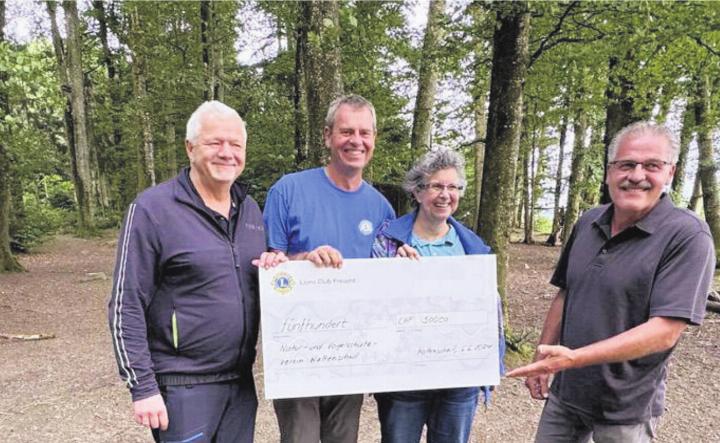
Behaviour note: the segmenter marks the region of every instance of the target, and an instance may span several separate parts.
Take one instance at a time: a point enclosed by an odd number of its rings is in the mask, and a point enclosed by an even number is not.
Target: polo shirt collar
[[[648,234],[652,234],[662,224],[674,207],[673,203],[666,193],[663,193],[654,208],[642,219],[633,225],[637,229]],[[609,239],[611,236],[611,222],[614,209],[614,205],[610,204],[592,223],[603,231]]]
[[[411,233],[412,246],[422,246],[426,245],[435,246],[448,246],[452,247],[459,239],[457,234],[453,226],[449,224],[449,229],[447,233],[442,237],[431,241],[426,241],[418,237]]]
[[[667,218],[675,206],[665,192],[661,196],[659,201],[653,209],[643,218],[634,225],[646,233],[651,234],[662,225],[662,224]]]

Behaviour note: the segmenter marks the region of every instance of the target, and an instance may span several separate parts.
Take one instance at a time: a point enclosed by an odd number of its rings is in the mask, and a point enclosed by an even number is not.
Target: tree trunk
[[[307,142],[308,136],[308,123],[307,104],[306,83],[305,79],[306,73],[305,61],[307,48],[307,23],[303,20],[299,19],[296,26],[295,65],[293,82],[294,92],[293,96],[294,114],[294,127],[295,163],[297,168],[301,169],[309,155]],[[299,4],[302,14],[303,5]]]
[[[698,148],[699,154],[698,165],[699,175],[702,185],[702,196],[705,219],[709,227],[714,241],[716,260],[720,263],[720,193],[716,173],[717,167],[715,163],[712,134],[714,123],[711,118],[712,108],[712,85],[709,75],[705,74],[698,81],[695,105],[695,121],[697,129]]]
[[[533,233],[534,219],[534,200],[533,196],[534,192],[535,176],[535,162],[536,164],[535,154],[537,139],[537,129],[534,121],[533,126],[529,131],[531,131],[529,147],[526,153],[523,164],[524,170],[524,234],[523,243],[528,244],[534,243]],[[535,106],[533,114],[537,115]]]
[[[425,33],[419,71],[417,95],[413,117],[413,123],[411,135],[411,160],[413,161],[431,147],[432,127],[432,111],[434,106],[438,77],[438,71],[439,55],[443,31],[443,24],[445,0],[430,0],[427,18],[427,25]]]
[[[313,0],[302,2],[300,6],[302,10],[301,20],[304,19],[308,25],[308,35],[304,66],[305,70],[308,118],[308,136],[309,164],[314,165],[322,165],[326,157],[322,134],[324,126],[324,119],[330,102],[342,94],[343,90],[341,71],[341,59],[339,39],[339,6],[336,0],[326,1]]]
[[[528,65],[528,40],[530,19],[527,2],[514,2],[495,5],[499,8],[496,14],[497,24],[493,39],[493,54],[487,132],[486,153],[483,171],[483,178],[478,232],[490,245],[497,256],[498,272],[498,288],[506,308],[505,290],[507,270],[509,257],[508,248],[510,237],[510,223],[513,213],[514,184],[522,118],[522,105],[523,87]]]
[[[75,153],[77,171],[76,194],[78,199],[79,229],[81,233],[88,233],[94,231],[94,197],[91,164],[92,151],[87,131],[87,119],[85,103],[85,96],[83,82],[84,75],[82,66],[81,49],[81,32],[76,3],[72,1],[64,1],[63,6],[67,36],[66,59],[67,77],[70,88],[73,122]]]
[[[217,29],[219,17],[215,10],[215,2],[204,0],[200,2],[200,29],[202,52],[202,59],[205,77],[205,85],[204,96],[205,100],[218,100],[223,101],[224,97],[224,93],[221,80],[223,69],[222,51],[218,44],[218,30]]]
[[[514,191],[513,205],[514,216],[511,222],[511,230],[516,230],[523,226],[523,219],[525,199],[525,193],[524,191],[526,183],[526,176],[523,169],[520,173],[516,173],[515,181],[513,185]],[[523,152],[519,152],[519,157],[516,161],[516,164],[521,165],[526,165],[526,154]]]
[[[134,5],[130,17],[131,35],[129,41],[132,42],[130,49],[132,58],[133,87],[136,99],[139,125],[142,130],[142,142],[138,149],[138,192],[156,184],[156,180],[154,160],[154,140],[149,111],[149,98],[147,93],[146,76],[146,61],[138,40],[138,32],[141,25],[137,5]]]
[[[162,179],[166,180],[171,178],[178,174],[177,153],[175,120],[171,113],[166,114],[165,129],[166,148],[165,175]]]
[[[12,197],[10,191],[12,177],[11,172],[10,156],[4,143],[0,140],[0,272],[15,271],[22,271],[22,267],[12,254],[10,246],[10,214]],[[6,93],[3,88],[0,92],[0,99],[6,104],[7,98]],[[1,73],[0,80],[4,85],[6,73]],[[7,109],[3,109],[2,114],[6,115]],[[2,6],[0,6],[0,10],[4,10],[4,1]],[[8,108],[4,104],[3,108]]]
[[[628,64],[633,60],[634,54],[632,49],[627,49],[623,62],[615,56],[611,56],[609,60],[608,77],[608,83],[605,94],[607,100],[605,126],[604,143],[605,150],[604,159],[604,171],[603,180],[601,186],[601,203],[605,204],[610,202],[610,197],[607,189],[605,183],[607,175],[608,151],[609,146],[615,134],[633,121],[633,109],[634,105],[631,93],[634,87],[632,81],[626,77],[623,71],[623,64]],[[571,228],[566,225],[566,228]]]
[[[10,184],[11,206],[10,211],[10,223],[9,232],[11,240],[15,240],[19,233],[26,225],[26,212],[24,198],[25,187],[23,181],[18,176],[14,161],[14,155],[9,156],[10,163],[9,176],[11,181]]]
[[[698,205],[702,196],[702,188],[699,167],[695,174],[693,189],[691,196],[688,203],[687,209],[697,213],[698,211]]]
[[[521,133],[519,143],[516,165],[520,165],[520,169],[516,170],[514,185],[514,199],[513,201],[514,215],[511,226],[511,232],[523,227],[524,219],[524,213],[526,198],[526,191],[528,184],[527,176],[528,162],[528,144],[527,139],[528,135],[527,120],[528,115],[527,108],[527,104],[525,103],[522,110],[522,116],[520,128]]]
[[[671,195],[676,205],[679,205],[682,199],[682,191],[685,179],[687,158],[690,143],[693,137],[695,116],[692,102],[691,104],[689,101],[683,113],[682,120],[682,127],[680,135],[680,146],[679,155],[673,180]]]
[[[474,122],[474,137],[475,141],[473,146],[474,158],[474,201],[472,226],[477,226],[480,207],[480,200],[482,189],[482,180],[485,157],[487,115],[486,111],[488,92],[489,74],[484,62],[485,58],[489,56],[489,52],[486,48],[486,39],[478,36],[475,41],[474,50],[474,76],[471,90],[473,103],[472,103]],[[474,8],[471,12],[474,24],[474,29],[481,30],[487,21],[487,11],[483,8]]]
[[[57,61],[56,68],[61,90],[65,97],[65,105],[63,117],[64,128],[70,160],[72,177],[74,184],[78,183],[80,180],[78,173],[75,142],[74,123],[74,118],[72,108],[72,101],[69,84],[64,41],[61,37],[57,23],[56,14],[57,3],[53,1],[46,1],[46,5],[50,21],[51,31],[53,46]],[[75,185],[75,196],[76,202],[79,200],[77,192],[78,187]]]
[[[485,157],[485,148],[486,126],[487,122],[486,117],[486,91],[474,99],[473,105],[474,115],[475,142],[474,147],[474,182],[475,186],[474,205],[474,212],[473,226],[477,226],[478,216],[479,218],[480,201],[482,186],[483,168]]]
[[[92,118],[88,118],[86,128],[88,140],[90,140],[90,165],[92,189],[92,194],[94,197],[93,206],[96,212],[103,214],[110,206],[108,192],[107,178],[103,171],[99,160],[98,145],[98,141],[95,135],[94,123]],[[84,96],[86,113],[87,117],[92,115],[93,92],[92,84],[88,76],[85,76],[84,83]]]
[[[543,123],[540,127],[538,137],[539,140],[536,144],[536,148],[533,150],[531,176],[531,189],[530,216],[531,236],[534,232],[535,224],[539,199],[543,195],[544,191],[541,183],[545,175],[547,164],[547,153],[546,148],[542,140],[545,129]],[[530,236],[530,243],[534,243],[534,237]]]
[[[528,244],[533,244],[532,223],[533,225],[532,216],[532,170],[534,167],[534,148],[531,146],[529,151],[525,155],[523,159],[523,235],[523,243]]]
[[[553,221],[551,233],[546,241],[547,245],[555,246],[558,234],[560,231],[562,223],[563,212],[560,206],[560,202],[562,191],[563,168],[564,164],[565,148],[565,144],[567,136],[568,124],[567,113],[563,114],[560,129],[559,150],[557,168],[555,176],[555,187],[553,213]]]
[[[215,13],[214,15],[215,21],[213,27],[214,32],[210,34],[216,36],[213,40],[212,62],[214,82],[214,95],[215,99],[224,102],[225,100],[225,89],[223,81],[224,77],[224,54],[223,47],[220,43],[217,37],[220,18],[223,17],[219,14]]]
[[[118,72],[116,68],[114,58],[108,42],[108,15],[106,14],[104,2],[99,0],[94,0],[92,4],[95,11],[95,15],[99,25],[99,36],[103,52],[102,61],[105,66],[108,80],[108,84],[110,103],[110,117],[112,129],[112,136],[107,146],[101,152],[98,148],[98,158],[101,171],[107,171],[109,167],[107,160],[108,156],[102,154],[109,151],[120,152],[123,150],[122,143],[122,124],[120,118],[121,111],[123,106],[120,89],[120,80]],[[102,183],[106,187],[105,192],[109,204],[114,200],[110,195],[109,187],[105,178]]]
[[[590,143],[585,149],[586,153],[584,163],[585,174],[583,175],[583,179],[586,183],[591,180],[595,183],[600,180],[594,177],[594,172],[593,163],[597,158],[601,158],[603,154],[602,150],[604,149],[601,129],[590,127],[591,134]],[[600,198],[600,186],[589,186],[586,184],[583,187],[580,199],[580,212],[597,205]]]
[[[576,115],[573,127],[575,140],[573,150],[571,171],[568,188],[568,198],[563,225],[562,241],[563,245],[567,242],[573,226],[577,220],[579,212],[580,200],[584,179],[585,163],[584,165],[585,151],[585,137],[587,129],[587,117],[583,109],[578,109]],[[578,94],[582,97],[582,91]]]
[[[12,254],[10,246],[10,237],[9,233],[10,221],[11,195],[10,188],[13,181],[11,166],[10,155],[6,146],[5,146],[3,138],[0,138],[0,272],[17,271],[24,270]],[[0,119],[4,120],[5,116],[10,115],[10,109],[8,99],[8,92],[5,88],[8,78],[8,73],[1,69],[0,74]],[[4,29],[5,25],[5,2],[0,2],[0,45],[5,43]]]

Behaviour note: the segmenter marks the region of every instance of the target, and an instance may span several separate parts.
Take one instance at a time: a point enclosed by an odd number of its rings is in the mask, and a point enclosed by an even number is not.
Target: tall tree
[[[10,154],[4,142],[5,136],[0,137],[0,272],[13,271],[22,271],[22,267],[13,255],[10,246],[9,228],[10,224],[11,192],[10,191],[13,179],[11,171],[11,163]],[[8,129],[1,124],[11,112],[8,99],[7,86],[8,75],[4,70],[0,70],[0,133],[4,133]],[[5,2],[0,2],[0,46],[5,45],[4,26],[5,28]]]
[[[130,46],[132,58],[133,88],[137,102],[136,111],[142,133],[142,140],[138,149],[138,184],[137,191],[156,185],[154,136],[149,108],[150,104],[147,89],[147,59],[143,52],[142,27],[138,5],[131,5],[130,22],[130,35],[128,41]]]
[[[522,119],[523,87],[528,67],[528,41],[530,21],[530,15],[527,2],[497,3],[496,19],[497,25],[493,38],[493,54],[485,158],[480,209],[478,219],[478,231],[483,238],[487,240],[497,255],[498,265],[498,287],[504,300],[508,260],[508,246],[510,239],[510,223],[513,213],[512,207],[517,156],[521,131],[520,124]]]
[[[690,102],[682,112],[682,126],[679,143],[679,154],[673,181],[671,195],[675,204],[680,204],[682,197],[682,193],[685,182],[685,178],[688,152],[690,143],[693,137],[695,120],[694,107]]]
[[[555,176],[554,201],[553,206],[553,219],[551,231],[545,243],[554,247],[557,241],[557,236],[560,231],[562,223],[563,212],[560,206],[560,200],[562,192],[563,172],[565,152],[565,145],[568,129],[568,121],[567,114],[563,112],[561,124],[559,129],[560,133],[560,137],[558,147],[558,158]]]
[[[97,188],[93,185],[91,166],[93,155],[91,141],[88,136],[86,106],[85,89],[83,84],[84,76],[81,52],[82,46],[80,21],[78,15],[77,6],[74,1],[64,1],[62,5],[64,10],[66,31],[67,35],[66,56],[67,79],[70,87],[71,105],[73,120],[74,144],[74,151],[77,173],[75,185],[79,212],[79,231],[86,233],[94,230],[94,206],[95,198],[92,191]]]
[[[411,150],[413,158],[430,148],[432,133],[432,113],[434,105],[438,79],[439,61],[439,52],[443,33],[445,0],[431,0],[429,6],[418,79],[418,87],[413,117],[413,123],[411,135]]]
[[[716,123],[712,117],[713,113],[712,106],[712,92],[715,86],[712,82],[708,74],[704,74],[699,80],[697,86],[697,93],[695,101],[695,121],[697,129],[698,148],[699,154],[698,172],[702,185],[702,195],[705,218],[714,240],[716,256],[720,260],[720,190],[717,179],[717,167],[714,154],[712,135],[712,130]]]
[[[220,17],[216,10],[217,2],[206,0],[200,1],[200,30],[202,49],[202,59],[205,75],[205,89],[204,94],[205,100],[217,100],[224,101],[224,90],[222,80],[224,74],[223,61],[223,52],[218,43],[218,24]]]
[[[609,160],[607,157],[608,148],[616,133],[633,121],[633,99],[631,93],[634,87],[631,79],[629,79],[624,68],[632,63],[634,58],[634,48],[628,48],[622,59],[616,55],[611,55],[608,62],[609,72],[608,82],[606,90],[607,105],[606,110],[604,143],[605,145],[605,159],[604,163],[606,166]],[[605,179],[607,175],[607,171],[605,171],[602,184],[603,190],[602,192],[601,203],[606,203],[610,202],[610,197],[605,185]]]
[[[700,170],[699,167],[694,175],[693,188],[690,198],[688,202],[687,209],[697,213],[699,203],[702,197],[702,186]]]
[[[577,220],[579,214],[583,180],[584,180],[585,162],[584,163],[586,149],[585,142],[587,127],[587,116],[580,106],[576,111],[573,127],[575,140],[574,141],[570,179],[568,186],[568,197],[564,219],[564,229],[562,235],[562,243],[565,244],[569,238],[573,226]]]
[[[108,35],[109,27],[108,21],[114,20],[113,15],[107,13],[103,0],[94,0],[92,3],[95,17],[98,22],[98,35],[102,48],[102,62],[105,67],[108,84],[108,93],[110,104],[110,114],[111,134],[103,141],[104,149],[97,149],[99,164],[101,170],[105,171],[110,169],[109,158],[123,149],[122,142],[123,137],[122,133],[121,110],[123,106],[121,95],[121,91],[120,76],[115,55],[110,47]],[[100,97],[104,102],[107,97]]]
[[[477,226],[482,186],[482,175],[485,158],[486,133],[487,125],[487,103],[489,88],[489,70],[486,62],[489,57],[489,39],[479,32],[487,27],[489,13],[487,9],[476,4],[471,5],[468,10],[473,20],[472,26],[473,46],[472,58],[473,62],[471,91],[474,137],[472,149],[473,149],[473,160],[474,204],[472,210],[472,226]]]
[[[336,0],[323,1],[313,0],[299,3],[301,20],[305,20],[308,25],[305,59],[305,71],[308,120],[308,147],[309,153],[308,159],[311,165],[319,165],[324,161],[325,152],[322,134],[325,116],[329,103],[343,93],[343,89],[339,37],[339,6]]]
[[[57,3],[53,1],[46,1],[46,6],[50,19],[51,33],[56,62],[57,77],[61,86],[60,88],[65,96],[65,103],[63,119],[66,143],[70,154],[73,183],[78,182],[77,159],[75,152],[74,119],[72,109],[72,100],[70,91],[67,67],[66,62],[65,45],[60,33],[56,17]]]
[[[475,190],[473,212],[473,226],[477,226],[477,219],[480,207],[480,200],[482,188],[482,175],[485,158],[485,143],[487,119],[486,116],[486,104],[487,90],[479,94],[476,88],[476,93],[473,97],[473,109],[475,141],[474,146],[474,178]]]
[[[308,34],[307,23],[303,20],[297,20],[295,31],[296,42],[295,47],[295,64],[293,76],[293,103],[295,160],[296,165],[299,169],[306,160],[309,154],[308,149],[308,125],[307,102],[306,71],[305,65],[308,40]]]

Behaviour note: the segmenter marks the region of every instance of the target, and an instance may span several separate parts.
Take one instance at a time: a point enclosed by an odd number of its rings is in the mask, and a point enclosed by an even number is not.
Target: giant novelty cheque
[[[268,270],[261,269],[259,275],[265,395],[267,399],[489,385],[498,385],[498,324],[495,255],[470,255],[454,257],[423,257],[419,260],[394,258],[372,259],[345,259],[341,269],[316,267],[308,261],[292,261]]]

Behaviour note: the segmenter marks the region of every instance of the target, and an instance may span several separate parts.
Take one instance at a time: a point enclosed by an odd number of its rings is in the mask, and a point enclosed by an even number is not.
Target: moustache
[[[629,180],[625,180],[619,184],[619,188],[623,190],[634,190],[636,189],[645,191],[649,190],[653,187],[649,182],[644,180],[640,182],[636,183],[630,182]]]

